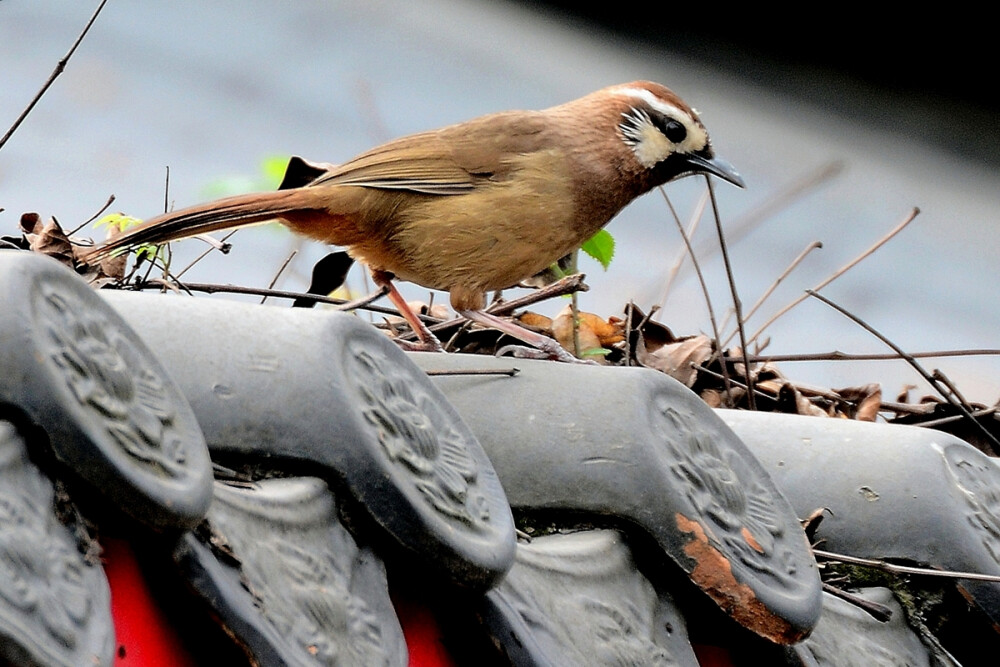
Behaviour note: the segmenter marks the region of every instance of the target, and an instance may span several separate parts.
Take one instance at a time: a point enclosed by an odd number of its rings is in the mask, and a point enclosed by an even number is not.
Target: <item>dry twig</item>
[[[744,324],[750,319],[775,290],[787,277],[812,251],[823,247],[821,241],[813,241],[802,251],[768,288],[746,314],[743,319]],[[739,332],[734,330],[724,341],[724,345],[728,345],[732,338]]]
[[[12,135],[19,127],[52,84],[62,74],[68,62],[87,34],[108,0],[101,0],[99,5],[67,53],[58,62],[48,79],[42,86],[35,96],[14,123],[0,140],[0,150],[5,145]]]
[[[706,174],[705,179],[710,196],[714,218],[731,294],[741,345],[741,352],[743,359],[747,385],[750,390],[747,395],[748,406],[751,411],[756,409],[753,387],[754,382],[748,359],[747,343],[742,312],[742,306],[737,289],[719,213],[711,178]],[[719,354],[722,355],[721,342],[716,331],[716,340],[720,345]]]
[[[868,361],[899,360],[905,358],[897,353],[847,353],[836,351],[821,353],[751,355],[749,358],[751,362],[790,362],[813,361]],[[974,356],[995,356],[1000,355],[1000,349],[987,349],[946,350],[906,353],[910,358],[928,358]]]
[[[890,340],[861,319],[827,298],[812,290],[807,290],[807,295],[816,298],[853,321],[891,348],[913,367],[943,398],[957,409],[984,437],[992,452],[986,452],[994,457],[1000,452],[1000,442],[971,414],[970,410],[949,391],[947,386],[928,372],[912,357]]]
[[[966,579],[979,581],[1000,582],[1000,575],[990,575],[978,573],[954,571],[899,565],[881,560],[862,558],[812,548],[815,557],[851,564],[874,568],[896,574],[908,574],[948,578]]]
[[[919,213],[919,208],[915,207],[898,225],[853,260],[813,288],[812,291],[817,292],[831,283],[877,250],[903,230]],[[797,298],[783,308],[768,320],[749,338],[749,342],[753,342],[775,321],[807,298],[807,293]]]
[[[666,202],[679,231],[692,262],[693,267],[701,286],[713,331],[713,335],[716,346],[715,354],[722,360],[721,366],[723,373],[723,378],[726,394],[730,395],[730,380],[725,361],[722,357],[721,341],[718,327],[708,290],[696,256],[691,245],[690,239],[685,232],[679,217],[671,201],[664,188],[660,185],[659,190]]]
[[[268,289],[272,289],[284,271],[292,260],[296,255],[298,251],[293,249],[292,251],[279,268],[268,285]],[[262,297],[260,304],[264,304],[268,298],[266,295]]]

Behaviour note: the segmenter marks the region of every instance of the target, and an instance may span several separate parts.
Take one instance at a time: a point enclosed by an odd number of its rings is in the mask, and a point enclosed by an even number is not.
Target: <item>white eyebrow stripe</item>
[[[645,102],[651,107],[663,114],[673,118],[680,119],[689,115],[677,107],[667,103],[646,89],[627,87],[613,88],[614,93],[637,98]]]

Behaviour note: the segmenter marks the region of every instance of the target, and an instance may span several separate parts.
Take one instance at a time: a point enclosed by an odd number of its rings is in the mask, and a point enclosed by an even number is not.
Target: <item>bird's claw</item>
[[[398,338],[394,338],[395,343],[404,350],[410,352],[439,352],[444,353],[445,351],[439,340],[435,338],[429,341],[411,341]]]
[[[594,361],[578,359],[557,344],[553,346],[543,349],[520,345],[507,345],[497,350],[496,356],[499,357],[508,355],[517,358],[527,359],[550,360],[578,364],[596,365]]]

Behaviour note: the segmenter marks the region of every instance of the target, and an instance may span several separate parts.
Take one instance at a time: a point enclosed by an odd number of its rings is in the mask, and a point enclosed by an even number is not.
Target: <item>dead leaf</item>
[[[847,416],[862,421],[875,422],[880,409],[882,392],[879,383],[871,383],[858,387],[853,387],[836,390],[837,394],[845,401],[855,404],[853,415],[849,414]]]
[[[547,332],[551,332],[553,320],[546,316],[530,311],[526,311],[517,316],[517,321],[524,326]]]
[[[585,354],[589,351],[603,349],[601,339],[598,330],[606,330],[609,325],[592,313],[579,313],[577,338],[579,343],[580,357],[592,358],[599,363],[604,363],[604,359],[599,357]],[[552,333],[555,338],[567,351],[574,353],[574,331],[572,306],[566,306],[552,321]]]
[[[678,341],[678,339],[667,326],[653,320],[634,304],[630,302],[625,309],[625,321],[631,320],[632,332],[632,339],[631,344],[633,349],[638,349],[640,339],[643,340],[647,352],[654,352],[664,345]]]
[[[896,398],[896,402],[901,403],[909,403],[909,395],[910,391],[917,388],[917,385],[911,384],[905,384],[901,389]]]
[[[644,337],[640,339],[638,348],[636,352],[636,359],[643,366],[661,371],[683,383],[689,388],[693,386],[698,376],[697,368],[712,357],[712,342],[706,335],[697,335],[664,345],[651,352],[646,349]]]
[[[700,395],[701,399],[712,408],[719,408],[723,406],[722,397],[722,392],[716,389],[704,389]]]
[[[43,223],[39,214],[32,212],[21,215],[20,225],[31,251],[52,257],[70,268],[74,268],[74,251],[69,239],[54,217],[47,222]]]

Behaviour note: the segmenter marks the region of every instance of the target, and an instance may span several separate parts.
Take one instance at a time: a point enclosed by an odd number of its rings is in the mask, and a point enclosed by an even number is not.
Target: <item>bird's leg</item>
[[[419,346],[411,346],[411,349],[417,349],[425,351],[444,352],[444,348],[438,339],[412,309],[395,287],[391,279],[391,274],[383,271],[372,269],[371,274],[376,285],[385,290],[389,299],[409,325],[420,340]]]
[[[568,352],[555,340],[547,336],[531,331],[514,323],[481,310],[458,310],[460,315],[470,320],[495,329],[514,337],[543,352],[549,358],[568,363],[587,363],[578,359]]]

